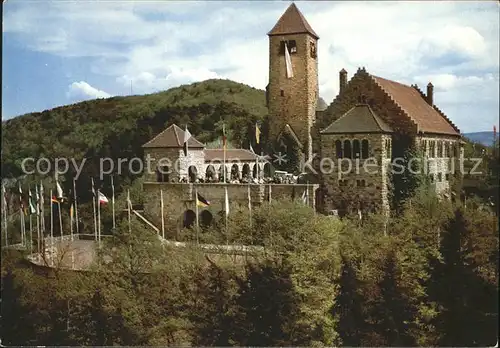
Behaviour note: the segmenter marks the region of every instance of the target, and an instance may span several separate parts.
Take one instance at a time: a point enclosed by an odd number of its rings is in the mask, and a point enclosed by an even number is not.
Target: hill
[[[477,143],[481,143],[481,144],[486,146],[490,146],[492,145],[494,140],[494,136],[492,131],[484,131],[482,132],[478,132],[464,133],[464,136],[470,140]]]
[[[252,136],[255,122],[266,120],[265,92],[246,85],[227,80],[209,80],[202,82],[184,85],[154,94],[137,96],[117,97],[82,102],[53,109],[24,115],[2,122],[2,178],[15,178],[22,175],[21,160],[27,157],[45,157],[53,160],[58,157],[73,158],[79,163],[83,158],[88,158],[81,177],[97,176],[100,158],[108,157],[112,159],[142,157],[142,145],[171,124],[175,123],[182,127],[187,125],[191,133],[199,140],[207,143],[212,142],[221,136],[222,121],[225,120],[229,138],[234,144],[248,146],[248,141]],[[126,177],[132,179],[127,170],[122,170]],[[73,177],[71,173],[66,178]]]

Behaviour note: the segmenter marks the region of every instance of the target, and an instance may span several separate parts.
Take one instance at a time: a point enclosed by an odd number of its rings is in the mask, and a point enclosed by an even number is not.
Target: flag
[[[130,197],[130,193],[128,190],[127,195],[127,205],[129,210],[132,210],[132,203]]]
[[[227,186],[225,186],[225,212],[227,217],[229,214],[229,200],[228,195]]]
[[[253,148],[251,144],[250,144],[249,148],[250,146],[249,150],[253,153],[255,153]]]
[[[188,142],[191,137],[191,135],[187,127],[188,126],[186,126],[184,134],[184,140],[183,145],[184,155],[187,156],[188,150]]]
[[[64,196],[63,191],[59,183],[56,178],[56,187],[57,195],[56,197],[61,201],[63,200]]]
[[[286,42],[285,40],[285,58],[286,70],[286,74],[287,78],[292,78],[293,76],[292,64],[291,59]]]
[[[307,190],[304,190],[303,194],[302,195],[302,200],[304,204],[307,204]]]
[[[33,202],[33,199],[32,194],[30,189],[29,191],[29,213],[30,215],[38,213]]]
[[[99,202],[100,204],[104,204],[108,203],[108,199],[103,193],[99,191],[98,193],[99,195]]]
[[[255,130],[256,144],[259,144],[260,142],[260,132],[261,134],[258,124],[255,125]]]
[[[57,198],[56,196],[52,196],[51,201],[53,203],[59,203],[60,202]]]
[[[73,203],[72,203],[70,207],[70,218],[73,219],[74,208]]]
[[[24,203],[22,199],[22,190],[20,182],[19,183],[18,187],[19,191],[20,207],[20,209],[24,212],[25,210]]]
[[[91,178],[91,186],[92,194],[95,198],[96,194],[95,193],[94,182],[93,178]]]
[[[197,205],[202,207],[206,207],[210,205],[210,202],[207,200],[202,196],[198,193],[197,196]]]

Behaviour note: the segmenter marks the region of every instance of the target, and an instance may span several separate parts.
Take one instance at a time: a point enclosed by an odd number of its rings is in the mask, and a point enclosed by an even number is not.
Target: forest
[[[354,217],[338,220],[314,213],[309,207],[294,202],[280,202],[263,205],[253,211],[250,225],[248,211],[233,212],[227,224],[231,243],[253,243],[264,246],[263,254],[243,256],[203,254],[195,245],[181,250],[160,245],[156,236],[135,220],[129,233],[127,220],[123,219],[99,255],[100,262],[89,272],[70,272],[57,268],[48,275],[30,267],[13,251],[2,254],[2,341],[3,345],[89,345],[292,346],[494,346],[497,338],[498,306],[498,219],[476,199],[466,205],[440,200],[423,185],[416,192],[403,214],[393,217],[385,229],[381,215],[370,215],[361,222]],[[204,240],[216,241],[222,237],[215,229],[201,233]],[[108,256],[112,256],[112,263],[102,262]]]

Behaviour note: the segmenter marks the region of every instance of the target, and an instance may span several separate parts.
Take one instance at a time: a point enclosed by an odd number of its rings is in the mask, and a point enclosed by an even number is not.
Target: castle
[[[208,149],[192,136],[187,143],[189,151],[183,151],[184,130],[173,125],[143,146],[145,154],[155,158],[168,157],[176,163],[177,170],[169,170],[173,164],[164,165],[156,163],[161,172],[172,173],[151,175],[145,178],[144,189],[146,196],[145,213],[155,221],[159,221],[159,191],[164,190],[169,201],[166,214],[173,224],[181,215],[186,226],[187,213],[193,220],[194,191],[200,192],[216,206],[215,210],[222,210],[225,190],[229,191],[231,201],[246,207],[250,190],[252,204],[259,204],[265,200],[300,197],[307,191],[309,205],[322,212],[337,211],[345,212],[354,210],[363,211],[389,210],[391,163],[397,158],[404,157],[410,150],[428,160],[427,177],[437,192],[444,193],[450,190],[451,172],[456,160],[463,155],[463,144],[459,130],[434,103],[432,82],[428,83],[426,94],[415,85],[410,86],[373,75],[361,67],[349,80],[347,71],[341,69],[339,73],[339,93],[326,109],[318,107],[319,92],[318,81],[318,36],[293,2],[269,33],[269,83],[266,89],[266,100],[269,113],[268,139],[272,143],[269,148],[287,150],[283,139],[297,149],[302,162],[312,161],[313,180],[308,183],[278,184],[263,185],[262,181],[251,184],[226,184],[217,179],[224,175],[222,163],[226,164],[226,178],[262,178],[270,175],[272,163],[247,150],[241,149],[227,150],[224,162],[222,149]],[[197,183],[196,177],[203,177],[212,183]],[[214,217],[211,211],[205,214],[207,224]],[[366,169],[369,161],[372,170]]]

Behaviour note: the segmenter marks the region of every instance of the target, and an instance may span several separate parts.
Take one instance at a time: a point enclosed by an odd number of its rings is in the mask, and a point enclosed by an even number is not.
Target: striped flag
[[[57,179],[56,180],[56,190],[57,194],[56,196],[58,200],[62,201],[64,198],[63,190],[62,189]]]
[[[285,40],[285,56],[286,74],[287,78],[294,78],[292,66],[291,57],[289,53],[287,45]]]
[[[99,203],[102,204],[106,204],[108,203],[108,199],[102,192],[98,191],[99,197]]]

